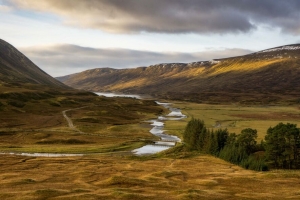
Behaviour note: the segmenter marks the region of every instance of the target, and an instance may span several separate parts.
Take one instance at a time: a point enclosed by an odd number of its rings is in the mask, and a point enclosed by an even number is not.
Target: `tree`
[[[227,141],[229,134],[227,130],[228,129],[219,129],[216,131],[216,135],[218,144],[218,152],[220,152],[224,147]]]
[[[185,143],[187,147],[191,150],[202,150],[204,143],[204,135],[206,135],[206,131],[207,131],[203,121],[198,119],[192,118],[188,123],[183,134],[184,143]]]
[[[256,144],[257,132],[257,130],[249,128],[245,129],[243,129],[239,135],[237,137],[237,141],[238,145],[244,147],[246,151],[248,155],[249,155],[254,152]]]
[[[208,149],[207,153],[209,153],[209,154],[217,156],[219,153],[218,140],[217,140],[215,132],[212,132],[211,131],[209,140],[208,145]]]
[[[299,168],[299,161],[300,139],[300,132],[296,125],[297,124],[292,124],[288,123],[286,124],[280,123],[273,128],[269,128],[265,137],[265,141],[266,153],[268,160],[277,168]]]

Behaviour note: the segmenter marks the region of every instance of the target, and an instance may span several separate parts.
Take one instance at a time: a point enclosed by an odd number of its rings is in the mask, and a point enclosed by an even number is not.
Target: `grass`
[[[24,94],[21,90],[14,94],[8,93],[0,98],[1,105],[0,126],[0,151],[9,152],[26,152],[30,153],[34,152],[65,153],[99,153],[121,151],[128,151],[140,147],[148,141],[158,139],[149,133],[149,127],[145,121],[155,117],[165,109],[148,100],[141,100],[126,98],[110,98],[90,96],[86,96],[75,94],[72,95],[58,94],[47,96],[40,99],[34,99],[30,97],[34,94]],[[77,110],[68,111],[67,115],[72,119],[74,124],[83,134],[68,128],[67,122],[63,116],[61,111],[80,107],[85,107]],[[19,104],[12,104],[9,102],[20,102],[24,102],[24,106],[19,106]]]
[[[24,107],[16,107],[7,103],[7,99],[0,99],[2,109],[0,119],[0,151],[15,152],[76,153],[92,153],[81,157],[63,157],[59,158],[29,157],[10,155],[0,155],[0,199],[7,199],[172,199],[300,199],[298,183],[300,171],[277,170],[263,173],[246,170],[216,158],[196,152],[186,152],[183,145],[178,144],[176,147],[155,155],[147,156],[129,156],[124,152],[140,147],[149,141],[158,139],[149,134],[150,125],[142,121],[154,118],[159,114],[166,111],[152,102],[125,98],[110,99],[101,97],[97,98],[89,98],[77,96],[69,97],[62,95],[36,100],[32,99],[26,100]],[[296,123],[298,119],[298,108],[294,106],[274,106],[266,107],[252,106],[199,104],[175,102],[174,106],[182,108],[183,113],[187,114],[189,118],[182,121],[166,121],[166,128],[170,133],[181,136],[187,122],[191,116],[203,119],[212,128],[218,123],[223,128],[227,128],[232,132],[237,132],[249,126],[258,129],[260,138],[263,138],[265,129],[281,120]],[[69,128],[60,111],[89,105],[85,108],[67,112],[68,116],[72,119],[77,129],[87,134],[81,134]]]
[[[274,106],[270,105],[269,106],[253,105],[250,106],[234,104],[227,105],[209,104],[200,104],[184,102],[184,103],[179,102],[175,102],[173,106],[181,108],[183,113],[189,116],[185,121],[178,122],[170,121],[166,121],[166,128],[170,133],[175,134],[181,136],[184,130],[185,126],[187,122],[191,117],[198,118],[204,121],[208,128],[214,129],[223,128],[221,129],[227,128],[231,132],[239,133],[246,128],[250,128],[257,129],[258,133],[258,141],[263,140],[268,128],[276,125],[280,122],[287,123],[287,122],[297,124],[300,118],[299,109],[298,105],[291,105],[287,106],[283,105],[282,106],[278,105]]]
[[[10,133],[0,134],[1,139],[0,144],[0,151],[9,152],[26,152],[31,153],[35,152],[46,153],[99,153],[120,151],[131,150],[143,146],[148,140],[155,139],[155,137],[151,137],[149,133],[141,132],[145,134],[145,136],[143,139],[143,134],[134,135],[134,132],[126,132],[126,129],[123,130],[125,131],[115,135],[112,133],[88,135],[76,134],[70,131],[68,132],[64,132],[54,131],[56,132],[41,130],[43,131],[29,132],[24,132],[18,131]],[[126,133],[124,137],[123,133]],[[14,141],[12,146],[12,140]]]
[[[0,182],[1,180],[0,192],[2,196],[8,199],[45,199],[49,198],[60,199],[194,199],[299,199],[298,177],[300,176],[300,171],[293,171],[293,176],[287,175],[285,171],[280,170],[263,173],[246,170],[211,156],[201,155],[183,159],[177,159],[164,157],[148,159],[143,161],[133,159],[119,155],[112,155],[108,156],[102,155],[94,156],[55,158],[30,158],[18,156],[6,155],[0,157],[0,162],[3,163],[0,172]]]
[[[217,64],[207,71],[210,71],[206,73],[209,75],[207,76],[211,76],[228,72],[236,71],[240,72],[251,71],[266,67],[270,65],[275,63],[279,63],[284,61],[283,59],[273,58],[275,59],[250,60],[246,60],[241,62],[241,60],[237,59],[230,60],[224,61],[221,63]],[[286,57],[285,60],[288,60]]]

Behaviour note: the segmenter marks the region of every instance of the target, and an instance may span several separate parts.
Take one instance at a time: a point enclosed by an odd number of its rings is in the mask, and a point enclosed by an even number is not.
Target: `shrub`
[[[52,100],[48,102],[50,103],[49,104],[52,106],[60,107],[61,106],[59,102]]]
[[[15,107],[22,108],[25,106],[25,103],[21,101],[14,100],[10,100],[6,103],[8,104]]]

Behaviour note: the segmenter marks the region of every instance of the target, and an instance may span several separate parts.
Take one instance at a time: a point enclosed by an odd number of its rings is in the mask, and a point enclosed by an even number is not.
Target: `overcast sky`
[[[19,49],[42,69],[53,76],[60,76],[78,72],[88,69],[101,67],[124,68],[130,68],[158,63],[175,62],[189,62],[207,60],[225,57],[243,55],[251,52],[288,44],[300,43],[300,0],[295,0],[160,0],[0,0],[0,37]]]

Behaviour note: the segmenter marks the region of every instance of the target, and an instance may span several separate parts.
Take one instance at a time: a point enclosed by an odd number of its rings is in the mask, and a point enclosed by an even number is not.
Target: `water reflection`
[[[143,98],[139,95],[134,95],[124,94],[110,93],[106,93],[96,92],[94,93],[100,96],[111,97],[126,97],[139,99]]]
[[[1,153],[0,154],[1,155],[17,155],[22,156],[39,157],[69,157],[78,156],[82,156],[85,154],[68,154],[52,153],[12,153],[14,152],[7,153],[3,152]]]
[[[173,146],[175,146],[176,142],[180,142],[181,141],[178,137],[173,135],[165,134],[163,129],[164,125],[163,121],[170,120],[180,120],[184,118],[186,118],[186,116],[182,114],[180,109],[175,108],[171,107],[171,104],[169,103],[155,102],[158,104],[163,106],[171,111],[168,115],[164,116],[159,116],[157,120],[153,120],[149,121],[153,127],[150,131],[150,133],[158,137],[160,137],[161,141],[156,141],[154,144],[150,145],[146,145],[140,148],[133,150],[132,152],[137,155],[142,155],[158,153],[159,152],[168,149]]]

